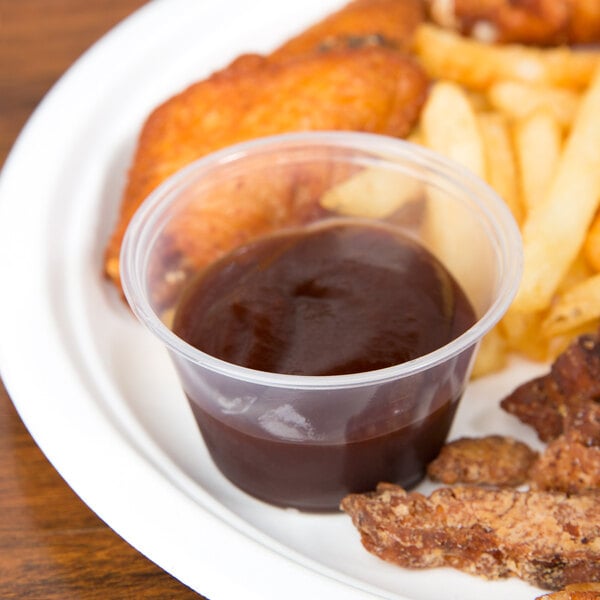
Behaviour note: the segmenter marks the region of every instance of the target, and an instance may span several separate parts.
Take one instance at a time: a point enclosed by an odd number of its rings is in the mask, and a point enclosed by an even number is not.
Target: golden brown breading
[[[564,425],[564,430],[572,436],[575,441],[586,446],[600,446],[600,401],[595,397],[589,398],[579,406],[574,406],[565,414]]]
[[[328,32],[350,34],[355,24],[359,38],[370,33],[378,34],[385,13],[388,23],[396,13],[386,14],[390,6],[402,6],[401,14],[409,14],[420,2],[413,0],[361,0],[352,4],[348,12],[341,11],[305,37],[300,36],[297,48],[285,46],[271,56],[243,55],[225,68],[168,100],[151,114],[142,130],[122,201],[118,221],[105,251],[105,273],[119,286],[119,253],[122,239],[130,219],[146,196],[175,171],[209,153],[241,141],[284,132],[315,130],[354,130],[402,137],[408,134],[417,118],[427,95],[428,81],[421,67],[397,49],[381,44],[370,45],[334,44],[328,49],[306,53],[316,35],[328,39]],[[360,14],[367,14],[366,25],[362,24]],[[407,21],[406,31],[413,27],[413,20]]]
[[[436,459],[429,464],[427,472],[431,479],[447,484],[461,483],[506,486],[519,486],[528,480],[530,468],[537,458],[537,453],[524,443],[509,437],[497,435],[491,435],[480,438],[461,438],[446,444]]]
[[[432,20],[441,25],[488,42],[525,43],[540,45],[579,44],[596,43],[600,41],[600,2],[596,0],[426,0]]]
[[[568,429],[582,429],[583,422],[577,424],[581,419],[588,420],[587,427],[590,427],[589,419],[594,417],[600,396],[600,339],[598,335],[586,334],[574,341],[554,362],[548,374],[523,384],[501,401],[501,407],[535,429],[540,439],[545,442],[555,439]]]
[[[561,491],[572,494],[600,491],[600,372],[600,338],[598,334],[586,334],[574,341],[555,361],[548,374],[523,384],[500,403],[504,409],[535,429],[541,440],[550,443],[533,466],[530,473],[532,486],[537,489]]]
[[[276,60],[340,46],[356,46],[372,44],[392,46],[408,52],[411,48],[413,34],[417,26],[425,19],[423,0],[354,0],[285,43],[270,56]]]
[[[580,583],[566,586],[565,590],[542,595],[535,599],[537,600],[600,600],[600,583]]]
[[[229,67],[194,85],[165,103],[153,112],[144,126],[129,176],[118,223],[106,252],[106,271],[115,283],[119,283],[119,249],[125,229],[135,211],[148,194],[170,175],[191,162],[213,151],[237,142],[277,133],[304,130],[352,130],[403,136],[409,132],[426,97],[427,81],[421,70],[412,61],[396,51],[381,47],[365,47],[354,49],[345,49],[307,56],[276,64],[265,58],[251,55],[242,57]]]
[[[366,549],[385,560],[408,568],[451,567],[491,579],[515,576],[545,589],[559,589],[571,583],[600,581],[600,495],[567,496],[563,494],[535,491],[522,492],[507,488],[495,489],[476,487],[440,488],[427,497],[415,492],[408,493],[397,485],[381,484],[374,493],[348,495],[342,500],[341,508],[351,516]]]

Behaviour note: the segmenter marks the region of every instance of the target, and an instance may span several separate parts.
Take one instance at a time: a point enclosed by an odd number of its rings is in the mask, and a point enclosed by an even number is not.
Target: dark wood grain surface
[[[1,600],[14,599],[175,599],[201,598],[145,558],[120,538],[85,506],[46,460],[19,418],[0,381],[0,596]],[[96,40],[118,22],[143,4],[144,0],[0,0],[0,165],[4,161],[20,130],[45,93],[69,66]]]

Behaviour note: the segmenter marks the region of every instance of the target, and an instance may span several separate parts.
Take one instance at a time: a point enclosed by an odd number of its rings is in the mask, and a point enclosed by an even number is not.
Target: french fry
[[[580,94],[574,90],[530,84],[516,81],[502,81],[492,85],[487,94],[489,103],[493,108],[514,119],[525,119],[532,113],[542,110],[550,113],[561,127],[566,128],[571,126],[580,102]]]
[[[524,255],[524,268],[523,279],[512,306],[523,312],[533,312],[549,306],[554,292],[583,245],[587,232],[600,202],[600,87],[600,69],[598,69],[590,86],[585,93],[546,198],[528,216],[523,227]]]
[[[423,141],[422,131],[421,131],[420,127],[416,126],[407,137],[406,140],[409,142],[420,145],[425,145]]]
[[[600,213],[597,213],[588,231],[584,246],[584,255],[591,268],[600,273]]]
[[[475,377],[503,368],[509,352],[516,352],[539,362],[554,359],[576,336],[600,326],[600,272],[600,52],[596,48],[583,51],[565,47],[537,48],[518,45],[489,45],[425,23],[415,35],[416,55],[435,82],[420,119],[416,141],[458,162],[489,183],[506,202],[520,226],[524,242],[524,276],[515,301],[498,326],[483,339],[473,373]],[[434,251],[446,257],[448,268],[470,289],[477,289],[476,281],[467,274],[476,267],[456,242],[463,226],[459,217],[446,210],[433,189],[426,194],[435,210],[426,210],[425,233]]]
[[[588,322],[574,329],[572,329],[562,334],[557,334],[547,339],[548,353],[548,358],[545,360],[553,360],[561,353],[566,350],[568,346],[572,343],[574,339],[584,334],[588,334],[599,330],[600,323],[599,319],[594,321]]]
[[[508,352],[516,352],[536,361],[546,361],[550,356],[548,344],[548,340],[539,334],[541,321],[543,317],[540,313],[522,313],[510,308],[500,322],[500,328],[505,339]]]
[[[557,336],[574,330],[600,318],[600,274],[596,274],[581,282],[562,294],[550,310],[542,325],[543,334],[549,337]]]
[[[547,110],[542,108],[534,111],[515,124],[514,134],[515,146],[519,167],[523,202],[526,212],[530,213],[545,197],[560,157],[562,142],[562,134],[560,125],[551,113]]]
[[[511,211],[518,224],[523,220],[523,210],[520,197],[518,172],[508,122],[504,115],[494,112],[485,112],[478,115],[479,127],[481,133],[485,155],[486,169],[486,179],[489,184],[504,200]]]
[[[472,106],[475,111],[480,112],[488,111],[492,108],[488,100],[487,94],[481,91],[477,91],[465,89],[467,91],[469,100]]]
[[[464,37],[457,33],[429,24],[423,24],[416,30],[414,38],[414,49],[426,71],[434,78],[449,79],[469,88],[478,90],[487,89],[493,84],[505,80],[526,82],[534,84],[580,89],[588,85],[600,61],[600,55],[593,51],[574,51],[566,47],[543,49],[517,45],[491,45]]]
[[[556,296],[560,296],[575,286],[592,276],[594,272],[589,265],[582,252],[580,253],[571,264],[568,270],[557,286]]]
[[[400,172],[392,172],[370,168],[358,173],[324,193],[320,201],[322,207],[342,215],[369,218],[384,218],[389,216],[407,203],[415,200],[423,194],[422,185],[418,181]]]
[[[463,89],[455,83],[444,81],[440,81],[433,86],[421,116],[422,139],[426,146],[466,167],[481,178],[485,178],[485,163],[483,143],[477,117],[469,98]]]
[[[500,370],[506,366],[508,358],[508,351],[506,342],[498,328],[494,328],[484,336],[480,344],[475,360],[472,372],[472,377],[477,378]]]
[[[462,165],[481,178],[485,179],[485,158],[482,138],[477,117],[467,93],[457,84],[442,81],[434,84],[421,116],[421,128],[425,145],[444,156]],[[467,239],[473,242],[474,230],[472,223],[473,215],[461,210],[448,196],[432,185],[427,190],[427,207],[423,235],[428,246],[462,285],[469,298],[482,298],[480,276],[482,257],[473,252],[464,252],[464,246]]]

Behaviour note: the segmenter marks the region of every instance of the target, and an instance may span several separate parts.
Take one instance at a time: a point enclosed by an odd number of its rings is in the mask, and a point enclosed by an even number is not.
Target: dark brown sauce
[[[226,256],[195,279],[184,294],[174,319],[174,332],[200,350],[232,363],[269,372],[310,375],[333,375],[362,372],[395,365],[435,350],[464,332],[475,320],[475,314],[465,295],[443,266],[419,245],[389,228],[352,222],[339,222],[264,238]],[[282,439],[262,420],[280,401],[271,389],[269,399],[256,398],[241,418],[205,401],[205,390],[188,383],[186,392],[211,456],[224,475],[245,491],[271,503],[309,510],[333,510],[346,493],[371,490],[380,481],[395,482],[410,488],[423,477],[426,464],[435,457],[447,435],[462,389],[462,381],[470,360],[470,352],[427,373],[374,390],[365,401],[363,389],[355,397],[350,389],[343,398],[313,397],[292,407],[293,417],[310,424],[312,435]],[[326,437],[329,428],[339,430],[334,437]],[[346,415],[339,414],[341,401]]]
[[[249,494],[273,504],[308,511],[329,511],[337,509],[342,498],[348,493],[371,491],[381,481],[398,483],[406,488],[416,485],[424,476],[426,465],[434,459],[447,436],[458,402],[457,398],[443,405],[426,418],[376,436],[329,444],[287,441],[241,431],[203,411],[193,399],[190,404],[212,458],[224,475],[231,481]]]
[[[267,372],[308,375],[334,375],[364,372],[403,363],[441,347],[465,331],[474,321],[473,310],[462,291],[443,266],[428,252],[393,229],[353,223],[337,224],[295,231],[261,239],[230,254],[210,267],[187,288],[177,309],[173,330],[184,340],[206,353],[231,363]]]

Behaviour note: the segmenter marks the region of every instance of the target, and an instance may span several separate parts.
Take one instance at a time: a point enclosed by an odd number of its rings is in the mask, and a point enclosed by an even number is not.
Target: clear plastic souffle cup
[[[445,441],[466,384],[480,339],[500,320],[516,293],[522,269],[522,250],[519,231],[505,203],[488,186],[465,169],[419,146],[386,136],[346,132],[306,132],[263,138],[229,147],[201,159],[172,176],[146,199],[129,225],[121,251],[121,276],[125,295],[134,313],[167,347],[209,453],[222,474],[247,493],[272,504],[312,511],[335,511],[344,494],[373,490],[379,481],[394,482],[408,488],[418,483]],[[330,375],[303,375],[274,373],[233,364],[196,349],[172,331],[173,316],[183,293],[211,264],[242,246],[283,231],[335,222],[377,225],[411,239],[439,259],[465,293],[475,312],[475,322],[457,337],[423,355],[385,368]],[[345,332],[340,332],[339,352],[344,349]]]

